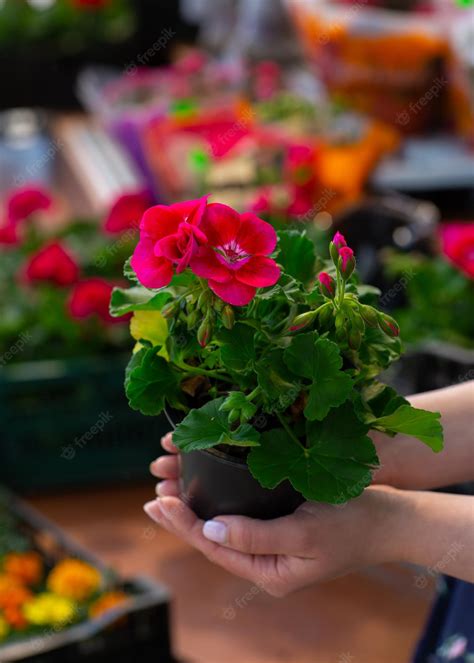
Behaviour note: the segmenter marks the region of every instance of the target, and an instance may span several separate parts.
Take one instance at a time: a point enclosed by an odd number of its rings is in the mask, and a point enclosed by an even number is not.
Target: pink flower
[[[83,280],[77,283],[73,288],[69,302],[69,309],[72,316],[77,319],[85,319],[96,315],[101,321],[107,324],[111,324],[123,322],[129,319],[129,315],[123,316],[116,318],[112,317],[109,312],[109,303],[113,285],[104,280],[95,277]]]
[[[7,221],[7,222],[4,226],[0,227],[0,246],[5,245],[12,246],[18,244],[19,240],[17,229],[15,224]]]
[[[208,280],[208,284],[212,291],[224,301],[232,305],[241,306],[248,304],[255,295],[257,288],[274,285],[280,277],[280,270],[275,261],[267,257],[275,249],[277,238],[273,227],[252,213],[239,214],[231,208],[223,204],[215,203],[207,206],[201,225],[201,229],[207,237],[208,244],[200,248],[198,253],[192,258],[190,265],[195,274]]]
[[[76,281],[79,274],[79,270],[78,266],[72,257],[59,242],[52,242],[42,248],[30,258],[25,270],[25,276],[26,280],[32,283],[37,282],[50,282],[62,287],[70,285]]]
[[[48,209],[52,204],[52,199],[46,191],[38,187],[26,187],[18,189],[11,193],[7,201],[7,214],[10,222],[15,223],[22,221],[38,211]]]
[[[192,257],[207,240],[205,235],[199,227],[207,205],[207,196],[196,200],[188,201],[169,206],[159,205],[150,208],[144,213],[140,225],[140,240],[132,257],[131,264],[136,273],[138,278],[143,285],[150,288],[160,288],[169,284],[175,270],[178,274],[188,266]]]
[[[441,227],[441,232],[442,250],[445,256],[468,276],[474,279],[474,222],[462,223],[455,222],[446,224]]]
[[[355,267],[355,262],[354,253],[352,249],[346,246],[339,249],[339,255],[341,259],[340,266],[340,270],[342,275],[345,279],[349,278],[353,271]]]
[[[343,247],[347,246],[347,244],[345,239],[343,235],[338,231],[337,231],[334,236],[332,241],[338,250]]]
[[[333,278],[326,272],[322,272],[318,275],[318,279],[320,284],[320,289],[323,295],[331,299],[334,299],[336,290],[336,284]]]
[[[137,192],[124,194],[118,197],[111,207],[104,224],[105,230],[110,233],[120,233],[133,228],[138,228],[139,223],[144,213],[151,203],[150,194],[146,191],[141,191]]]

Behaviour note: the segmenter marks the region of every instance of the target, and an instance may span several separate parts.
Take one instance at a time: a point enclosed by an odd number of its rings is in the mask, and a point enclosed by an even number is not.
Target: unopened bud
[[[344,237],[340,232],[336,232],[330,244],[329,248],[331,257],[337,268],[339,257],[339,249],[347,245],[346,241]]]
[[[368,326],[373,327],[378,327],[378,314],[376,310],[372,307],[367,305],[361,305],[359,309],[362,317]]]
[[[313,310],[301,314],[295,317],[290,328],[290,331],[297,331],[305,327],[309,324],[315,319],[317,315],[317,311]]]
[[[355,261],[354,252],[349,247],[345,246],[339,250],[339,256],[338,267],[341,274],[344,280],[348,280],[353,272],[355,267]]]
[[[318,276],[320,290],[323,296],[330,299],[334,299],[336,292],[336,283],[334,279],[326,272],[321,272]]]
[[[230,305],[226,304],[223,309],[221,315],[222,322],[225,328],[229,330],[233,328],[235,321],[235,316],[233,308]]]
[[[321,309],[319,315],[319,323],[321,328],[327,328],[333,320],[333,314],[334,310],[333,305],[329,304],[325,306]]]
[[[348,343],[350,348],[354,350],[358,350],[360,347],[362,340],[362,335],[361,331],[355,328],[352,328],[349,334],[348,339]]]
[[[206,316],[199,327],[197,333],[197,338],[198,342],[201,347],[205,347],[208,343],[211,337],[213,325],[211,319],[207,316]]]
[[[394,337],[398,337],[400,333],[400,330],[397,322],[390,316],[386,314],[379,313],[378,318],[378,323],[380,328],[383,332],[389,336]]]
[[[161,309],[161,313],[164,318],[169,319],[173,317],[175,317],[174,316],[178,310],[179,306],[177,302],[175,300],[164,305],[165,306]]]
[[[240,411],[237,409],[233,409],[229,412],[228,416],[228,420],[230,424],[231,424],[237,421],[240,417]]]

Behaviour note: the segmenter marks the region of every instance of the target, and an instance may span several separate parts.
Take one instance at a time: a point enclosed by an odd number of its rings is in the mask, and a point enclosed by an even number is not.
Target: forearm
[[[474,583],[474,497],[437,493],[409,491],[394,491],[391,510],[391,534],[388,541],[379,541],[382,560],[410,562],[424,566],[434,573],[443,573]]]
[[[376,433],[373,437],[381,462],[381,470],[376,474],[375,482],[393,485],[401,488],[422,489],[441,487],[474,479],[474,380],[462,384],[409,397],[409,401],[417,408],[441,412],[445,439],[445,449],[439,453],[433,453],[426,445],[411,437],[400,435],[392,438]]]

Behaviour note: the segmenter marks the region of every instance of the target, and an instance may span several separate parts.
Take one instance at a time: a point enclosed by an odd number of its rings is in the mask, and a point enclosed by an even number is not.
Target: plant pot
[[[181,497],[201,519],[207,520],[219,515],[241,515],[266,520],[290,514],[305,500],[287,480],[272,490],[263,488],[251,474],[244,460],[235,458],[216,449],[196,451],[181,454]]]

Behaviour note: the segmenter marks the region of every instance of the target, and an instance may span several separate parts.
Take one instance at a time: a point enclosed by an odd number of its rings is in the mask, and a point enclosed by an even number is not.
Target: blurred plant
[[[0,229],[0,356],[0,362],[45,358],[80,356],[86,353],[118,351],[127,347],[126,316],[120,319],[112,318],[107,310],[112,288],[121,283],[123,261],[136,241],[138,220],[149,203],[148,195],[142,191],[125,193],[112,205],[101,227],[94,220],[71,220],[66,226],[54,224],[55,203],[47,191],[30,187],[11,192],[6,201],[3,225]],[[28,342],[22,343],[22,352],[12,352],[22,335],[28,333]]]

